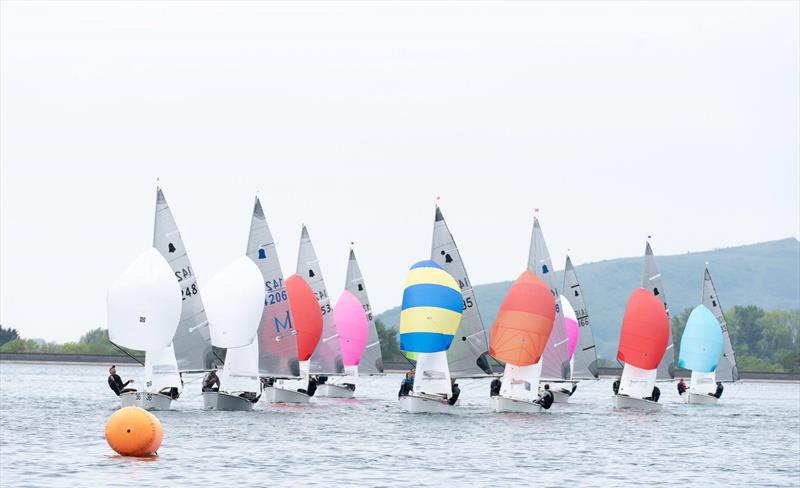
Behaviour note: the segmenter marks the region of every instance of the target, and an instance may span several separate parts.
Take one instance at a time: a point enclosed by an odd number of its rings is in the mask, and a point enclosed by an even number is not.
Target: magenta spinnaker
[[[366,347],[369,324],[366,314],[360,301],[350,292],[345,290],[339,298],[333,312],[338,331],[342,354],[343,366],[357,366]]]

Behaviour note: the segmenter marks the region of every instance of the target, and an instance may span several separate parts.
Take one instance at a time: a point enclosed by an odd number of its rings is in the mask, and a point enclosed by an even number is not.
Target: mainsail
[[[663,305],[668,317],[669,317],[669,309],[666,300],[666,291],[664,287],[661,274],[656,264],[652,249],[648,240],[646,245],[641,282],[641,287],[651,292]],[[668,341],[666,350],[658,367],[656,380],[666,380],[674,378],[675,358],[671,328],[668,331]]]
[[[195,273],[191,265],[174,218],[161,189],[158,187],[155,216],[153,245],[167,261],[174,273],[182,292],[182,306],[180,322],[173,340],[174,349],[180,371],[199,371],[214,368],[214,355],[211,345],[207,319],[200,295]]]
[[[542,366],[542,379],[559,380],[570,378],[569,351],[569,343],[564,324],[563,313],[560,302],[560,294],[554,279],[552,262],[544,238],[538,218],[534,216],[534,221],[527,269],[537,275],[550,289],[555,301],[556,313],[555,322],[547,344],[545,348]]]
[[[447,354],[450,371],[455,377],[480,377],[493,373],[487,357],[488,345],[486,334],[478,308],[472,285],[468,278],[466,270],[458,249],[444,219],[438,204],[436,209],[432,243],[431,260],[440,266],[448,273],[454,277],[461,289],[463,313],[461,323]]]
[[[567,255],[564,276],[564,281],[562,292],[575,312],[579,330],[578,341],[573,358],[572,379],[597,379],[599,371],[594,337],[588,314],[579,282],[570,258]]]
[[[300,376],[296,335],[297,334],[290,309],[290,304],[275,244],[258,197],[255,201],[247,247],[247,256],[255,262],[261,272],[266,289],[263,312],[258,330],[258,369],[260,375],[281,378],[295,378]]]
[[[362,305],[368,320],[369,325],[366,349],[364,351],[358,368],[360,374],[382,374],[384,370],[383,366],[380,343],[364,280],[353,250],[351,248],[347,268],[345,289],[357,297]]]
[[[338,334],[329,295],[327,291],[317,256],[306,227],[303,225],[298,256],[297,272],[308,284],[317,297],[323,316],[323,327],[321,339],[310,359],[310,373],[338,375],[344,373],[341,349],[339,343]]]
[[[727,325],[714,285],[707,267],[704,273],[704,279],[702,297],[702,303],[713,313],[720,325],[723,336],[723,351],[716,370],[716,379],[719,381],[730,382],[739,380],[739,376],[732,344]]]

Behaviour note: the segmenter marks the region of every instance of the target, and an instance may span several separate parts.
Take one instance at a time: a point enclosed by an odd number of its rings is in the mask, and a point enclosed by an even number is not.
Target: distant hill
[[[800,241],[791,237],[783,240],[679,255],[665,256],[655,255],[663,278],[671,313],[679,313],[686,308],[696,306],[700,299],[704,263],[709,262],[709,268],[721,302],[726,310],[736,305],[757,305],[767,310],[800,308]],[[601,261],[577,266],[576,271],[581,285],[601,357],[613,358],[616,352],[622,318],[627,298],[640,281],[642,256]],[[511,281],[475,286],[475,292],[485,328],[490,327],[504,297],[511,285]],[[377,316],[388,326],[398,327],[400,308],[395,307]],[[556,274],[560,284],[564,272],[559,270]]]

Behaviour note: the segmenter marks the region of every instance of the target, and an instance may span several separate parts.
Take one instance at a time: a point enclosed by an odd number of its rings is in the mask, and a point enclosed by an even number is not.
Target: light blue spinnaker
[[[701,304],[694,308],[689,317],[681,339],[680,353],[678,365],[683,368],[698,372],[711,372],[715,371],[723,349],[723,337],[719,323],[713,313],[705,306]]]

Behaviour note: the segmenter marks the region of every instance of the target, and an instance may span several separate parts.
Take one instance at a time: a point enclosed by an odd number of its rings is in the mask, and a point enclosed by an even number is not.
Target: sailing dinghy
[[[713,395],[716,390],[715,371],[723,351],[723,335],[719,323],[713,313],[704,305],[700,304],[692,310],[689,316],[681,339],[678,365],[683,368],[691,370],[691,381],[689,389],[681,395],[684,402],[689,403],[716,404],[717,400]]]
[[[296,332],[296,343],[300,368],[300,379],[278,379],[264,389],[264,399],[270,403],[310,403],[310,396],[308,392],[311,387],[311,380],[308,369],[309,361],[321,339],[323,328],[323,317],[317,297],[306,281],[300,276],[296,274],[289,277],[286,281],[286,289],[291,309],[291,314]]]
[[[542,356],[551,333],[556,315],[555,302],[548,286],[529,271],[525,271],[513,284],[502,303],[490,333],[490,355],[506,363],[499,395],[493,397],[496,412],[510,412],[533,413],[542,412],[542,407],[535,401],[539,398],[538,389],[542,366]]]
[[[362,305],[368,321],[369,325],[366,347],[358,364],[358,368],[359,374],[376,375],[384,375],[384,369],[380,342],[364,280],[353,249],[351,247],[347,268],[345,289],[358,298]]]
[[[205,409],[250,411],[262,392],[258,368],[259,351],[256,336],[262,315],[265,292],[265,287],[261,272],[255,263],[248,256],[243,256],[227,266],[210,280],[206,288],[206,309],[209,319],[211,341],[214,346],[227,349],[218,391],[206,391],[202,393]]]
[[[535,215],[533,226],[527,270],[534,274],[548,286],[555,302],[556,315],[554,325],[543,354],[543,361],[541,367],[541,378],[549,383],[554,396],[554,402],[565,403],[574,392],[576,382],[571,380],[569,344],[561,301],[561,297],[555,279],[552,262],[538,218]]]
[[[633,408],[645,410],[661,410],[663,405],[652,400],[659,365],[666,351],[669,340],[669,320],[663,305],[652,292],[639,287],[630,296],[624,315],[617,358],[624,363],[618,392],[614,394],[612,401],[615,408]]]
[[[359,364],[366,347],[369,328],[369,323],[362,304],[357,297],[345,289],[335,305],[333,312],[339,336],[340,344],[345,372],[345,376],[333,377],[323,382],[321,378],[315,394],[321,397],[344,398],[352,398],[355,392],[359,371]]]
[[[182,386],[172,345],[172,340],[179,323],[181,314],[181,291],[170,266],[156,249],[150,248],[138,257],[110,287],[107,296],[107,310],[110,341],[120,346],[145,351],[145,373],[144,390],[121,393],[120,398],[122,406],[137,406],[151,410],[166,410],[170,408],[173,395],[163,394],[165,390],[180,393]]]
[[[463,308],[462,295],[456,280],[436,263],[430,260],[418,262],[410,268],[404,290],[400,321],[400,350],[415,354],[416,360],[416,372],[412,389],[408,395],[399,397],[399,403],[402,410],[411,413],[449,413],[453,407],[450,403],[453,393],[447,353],[460,322]]]

